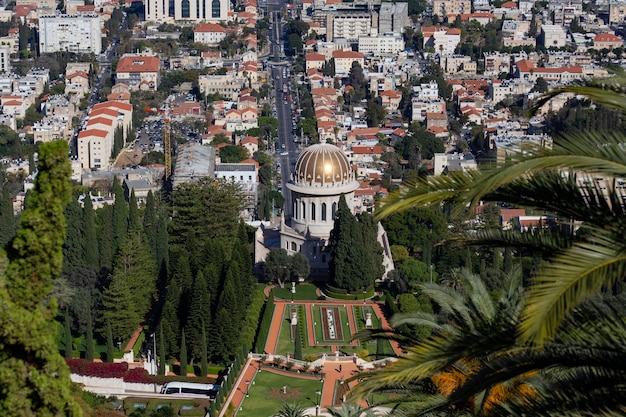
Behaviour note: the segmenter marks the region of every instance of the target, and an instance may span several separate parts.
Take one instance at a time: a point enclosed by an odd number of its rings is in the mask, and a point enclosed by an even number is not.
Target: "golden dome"
[[[334,145],[325,143],[323,144],[316,144],[309,147],[302,152],[295,165],[295,183],[307,183],[313,185],[324,185],[341,184],[347,181],[352,181],[354,178],[349,161],[341,149]]]

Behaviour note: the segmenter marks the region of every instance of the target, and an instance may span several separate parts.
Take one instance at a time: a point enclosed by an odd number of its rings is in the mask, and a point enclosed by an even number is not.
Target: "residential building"
[[[399,34],[404,33],[405,27],[409,25],[410,21],[408,17],[408,2],[386,2],[381,4],[378,14],[379,19],[378,28],[378,33],[394,33]]]
[[[174,20],[179,21],[185,20],[213,22],[213,23],[222,21],[224,22],[230,20],[228,16],[230,2],[227,0],[211,0],[210,2],[206,0],[184,0],[180,1],[174,1]]]
[[[376,36],[378,32],[376,25],[373,25],[373,17],[371,12],[353,12],[351,13],[331,13],[327,14],[326,19],[327,41],[332,41],[336,38],[344,38],[350,42],[358,42],[359,36]]]
[[[386,109],[388,113],[389,112],[394,112],[398,110],[399,105],[402,98],[402,94],[401,91],[396,91],[390,90],[392,91],[384,91],[379,94],[380,98],[382,107]]]
[[[206,95],[209,94],[217,94],[226,99],[236,100],[241,90],[247,81],[245,78],[238,78],[233,73],[222,75],[203,75],[199,76],[199,88],[202,93]]]
[[[132,91],[143,90],[149,90],[156,91],[158,87],[160,79],[160,61],[157,56],[125,54],[119,59],[116,71],[116,79],[117,83],[122,83],[128,85]]]
[[[567,82],[580,79],[584,76],[583,66],[567,66],[551,68],[541,67],[535,67],[531,61],[527,60],[521,60],[515,63],[515,78],[524,79],[532,81],[536,81],[537,78],[541,77],[548,81]]]
[[[83,14],[67,15],[63,14],[43,15],[39,16],[39,45],[40,53],[51,53],[65,51],[76,53],[83,53],[87,54],[92,53],[98,56],[102,51],[102,45],[101,18],[99,14]]]
[[[597,50],[607,49],[610,50],[617,48],[623,47],[623,42],[622,38],[613,34],[605,33],[600,34],[596,35],[593,41],[593,48]]]
[[[433,168],[435,176],[454,171],[459,172],[465,172],[478,169],[477,163],[472,153],[470,152],[460,154],[456,152],[452,154],[438,153],[434,153],[434,159]]]
[[[437,27],[422,27],[423,39],[423,48],[429,47],[433,48],[434,52],[443,55],[453,55],[460,41],[461,31],[455,28]]]
[[[180,184],[196,182],[201,179],[206,177],[215,178],[215,165],[216,163],[215,148],[211,146],[202,145],[195,143],[190,143],[179,147],[177,154],[175,167],[172,182],[173,188]]]
[[[411,102],[412,108],[411,119],[412,123],[416,121],[421,123],[426,120],[426,115],[429,113],[445,113],[446,109],[445,101],[439,98],[430,100],[428,99],[422,99],[414,97]]]
[[[242,216],[247,219],[251,219],[256,212],[258,193],[258,166],[256,161],[250,160],[250,162],[234,163],[219,163],[215,164],[215,178],[228,180],[238,184],[241,188],[242,193],[245,199],[244,206],[246,213]]]
[[[541,26],[540,43],[546,48],[562,48],[566,46],[567,38],[566,33],[563,27],[558,25],[549,25],[545,24]]]
[[[194,28],[194,42],[200,43],[213,46],[218,45],[226,37],[227,33],[225,28],[217,24],[207,23],[205,24],[200,24]]]
[[[112,152],[113,138],[114,133],[112,130],[92,129],[88,129],[80,132],[78,136],[78,156],[84,170],[98,170],[108,168]]]
[[[10,73],[11,71],[11,67],[10,60],[11,50],[9,45],[0,45],[0,73]]]
[[[453,16],[469,13],[471,13],[472,9],[472,0],[433,0],[432,3],[433,6],[432,11],[433,14],[438,16],[441,18],[445,18],[450,15],[455,15]]]
[[[470,56],[458,55],[443,55],[440,59],[440,65],[446,75],[452,75],[463,74],[468,75],[475,75],[477,71],[477,63]]]
[[[66,73],[65,80],[65,95],[73,94],[77,94],[83,96],[88,93],[90,88],[89,83],[89,75],[82,71],[79,71],[71,73]]]
[[[405,50],[405,44],[403,36],[395,33],[384,33],[379,36],[362,36],[358,38],[358,51],[366,55],[371,54],[377,56],[383,54],[394,54]]]
[[[496,77],[502,73],[509,73],[510,71],[511,56],[507,53],[501,53],[496,52],[492,53],[484,53],[484,71],[483,75],[487,77]]]
[[[359,52],[349,51],[334,51],[333,56],[335,63],[335,70],[336,74],[348,74],[354,62],[357,62],[363,69],[364,65],[364,57],[363,53]]]
[[[534,81],[526,80],[505,80],[493,79],[490,84],[489,94],[494,104],[499,102],[508,97],[514,97],[528,94],[535,85]]]
[[[145,0],[144,5],[145,19],[149,22],[164,22],[170,20],[170,0]]]
[[[618,0],[616,1],[614,0],[609,2],[609,24],[613,25],[618,23],[623,22],[626,15],[626,2],[623,0]]]

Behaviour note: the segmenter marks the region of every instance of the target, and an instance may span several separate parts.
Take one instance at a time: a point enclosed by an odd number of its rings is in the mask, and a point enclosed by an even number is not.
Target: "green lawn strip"
[[[265,371],[256,374],[253,382],[248,389],[249,397],[245,398],[241,405],[241,409],[237,413],[237,417],[270,417],[275,415],[281,408],[283,404],[283,400],[296,402],[302,407],[308,408],[315,406],[318,398],[317,391],[322,392],[322,382],[315,380],[279,375]],[[287,395],[283,396],[280,391],[283,386],[287,386]]]
[[[308,284],[296,284],[296,293],[294,294],[291,293],[291,284],[285,284],[285,288],[275,287],[273,289],[274,297],[286,300],[291,300],[293,294],[293,300],[300,300],[315,301],[318,297],[316,292],[318,287]]]
[[[128,415],[138,408],[145,408],[149,410],[156,410],[161,407],[168,405],[172,408],[177,415],[182,411],[188,411],[187,415],[204,415],[210,404],[209,399],[168,399],[164,398],[152,399],[140,397],[128,397],[124,399],[123,407],[127,415]]]
[[[290,321],[291,317],[291,308],[297,308],[297,305],[286,305],[285,307],[283,316],[281,320],[280,331],[276,348],[275,354],[281,355],[285,356],[287,352],[293,354],[294,348],[294,343],[291,339]]]
[[[323,339],[323,331],[322,329],[324,325],[322,321],[321,312],[321,308],[318,304],[313,307],[313,319],[314,323],[315,339],[318,344],[322,344],[327,343]]]

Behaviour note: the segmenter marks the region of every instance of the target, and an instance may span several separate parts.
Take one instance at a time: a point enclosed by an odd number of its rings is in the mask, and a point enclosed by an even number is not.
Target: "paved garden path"
[[[285,304],[284,302],[275,302],[275,306],[271,323],[270,329],[268,333],[268,339],[265,346],[265,352],[272,354],[274,354],[278,343],[278,340],[284,314]]]
[[[137,341],[143,330],[143,327],[139,326],[136,330],[127,344],[123,352],[127,352],[133,349],[134,346]]]

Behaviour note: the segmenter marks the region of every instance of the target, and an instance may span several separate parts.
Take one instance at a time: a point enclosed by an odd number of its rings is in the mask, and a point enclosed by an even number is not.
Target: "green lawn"
[[[321,381],[279,375],[268,372],[258,372],[254,380],[254,384],[249,385],[249,397],[245,398],[241,406],[241,410],[236,413],[237,417],[271,417],[280,410],[284,401],[295,401],[301,406],[306,408],[315,406],[318,398],[317,391],[321,392],[323,386]],[[283,394],[281,388],[287,386],[287,393]]]
[[[317,300],[317,293],[316,295],[317,287],[309,284],[296,284],[296,292],[293,296],[293,301],[300,300]],[[285,288],[275,287],[272,290],[275,298],[278,298],[286,300],[292,300],[291,284],[285,284]]]
[[[285,307],[285,311],[281,323],[280,331],[276,349],[276,354],[283,355],[283,357],[287,353],[293,354],[295,346],[290,336],[290,318],[291,304]],[[306,321],[300,324],[304,326],[305,338],[302,351],[304,356],[314,354],[320,354],[326,352],[330,352],[330,348],[327,346],[310,346],[308,343],[308,331],[306,327]],[[298,304],[293,303],[294,308],[298,308]]]

